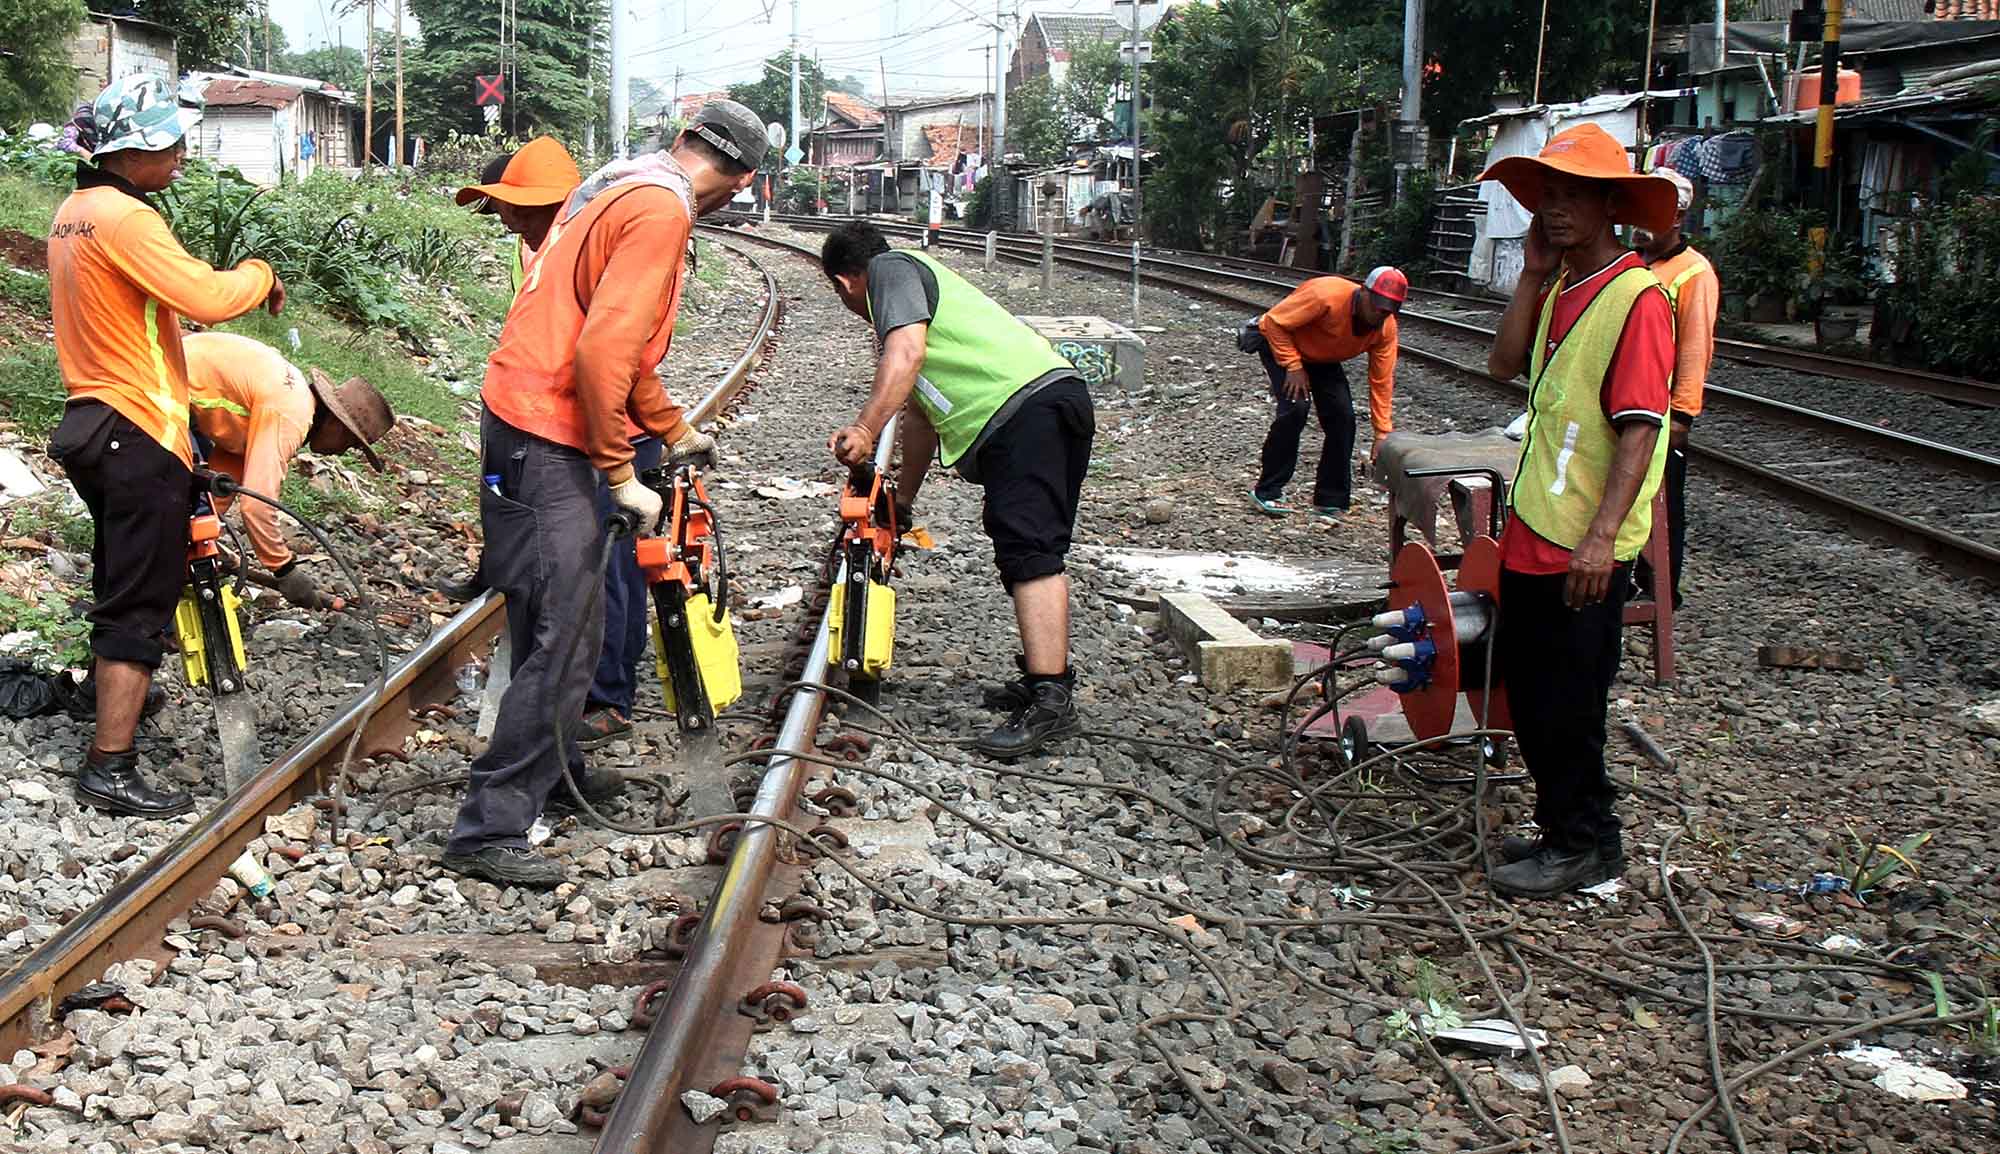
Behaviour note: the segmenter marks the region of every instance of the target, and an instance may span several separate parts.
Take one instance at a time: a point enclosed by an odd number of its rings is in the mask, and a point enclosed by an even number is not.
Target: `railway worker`
[[[1675,184],[1678,207],[1671,227],[1660,231],[1635,230],[1633,239],[1644,260],[1665,287],[1676,314],[1676,344],[1669,431],[1669,446],[1663,482],[1667,512],[1673,605],[1678,609],[1682,604],[1681,587],[1685,537],[1686,448],[1692,424],[1702,410],[1705,382],[1713,360],[1715,327],[1719,305],[1719,281],[1711,261],[1690,246],[1683,232],[1684,218],[1693,201],[1693,182],[1672,168],[1661,167],[1654,174]],[[1652,594],[1653,576],[1643,557],[1636,564],[1638,586]]]
[[[1530,410],[1503,538],[1496,663],[1507,692],[1519,748],[1536,784],[1537,839],[1510,837],[1500,847],[1506,862],[1489,875],[1496,891],[1523,896],[1551,895],[1602,882],[1624,870],[1621,829],[1603,756],[1608,697],[1620,658],[1621,613],[1630,587],[1629,566],[1650,533],[1651,501],[1662,479],[1674,349],[1672,308],[1658,280],[1612,231],[1617,222],[1664,231],[1675,216],[1675,187],[1667,179],[1633,173],[1623,148],[1598,125],[1584,124],[1559,133],[1534,157],[1510,157],[1491,166],[1480,179],[1498,181],[1535,215],[1524,249],[1524,267],[1489,355],[1488,370],[1501,380],[1529,374]]]
[[[553,887],[565,879],[561,865],[529,851],[526,833],[570,768],[586,798],[601,800],[623,789],[615,775],[586,774],[576,742],[605,623],[594,581],[604,558],[605,530],[596,505],[600,473],[609,486],[611,502],[650,529],[659,519],[663,502],[635,474],[631,440],[639,429],[663,439],[673,461],[712,458],[715,442],[690,426],[654,372],[670,342],[683,284],[683,254],[695,217],[724,206],[753,176],[766,148],[763,122],[743,105],[723,99],[706,104],[668,151],[608,164],[572,192],[527,271],[488,366],[482,394],[482,474],[497,479],[480,490],[486,580],[506,595],[513,668],[490,746],[471,765],[467,793],[442,858],[446,869],[504,884]],[[566,748],[556,748],[556,722],[565,730]]]
[[[459,189],[455,198],[457,205],[469,207],[476,213],[496,215],[507,232],[517,238],[510,255],[510,285],[517,294],[521,288],[527,263],[541,246],[566,198],[581,182],[581,174],[567,149],[553,137],[543,136],[529,141],[515,152],[494,158],[482,170],[480,183]]]
[[[582,182],[573,158],[559,141],[547,136],[532,139],[519,150],[494,157],[483,167],[479,183],[459,189],[454,200],[477,214],[496,214],[506,231],[516,239],[509,249],[509,281],[512,292],[519,294],[528,262],[543,243],[565,198]],[[476,565],[471,575],[437,581],[436,588],[452,601],[468,601],[486,592],[487,584]]]
[[[1371,463],[1384,437],[1393,429],[1392,406],[1397,345],[1397,315],[1407,296],[1407,278],[1401,270],[1383,265],[1372,270],[1361,283],[1332,275],[1308,280],[1262,316],[1257,325],[1265,340],[1259,355],[1269,379],[1277,410],[1262,447],[1260,475],[1250,496],[1254,508],[1269,516],[1284,516],[1293,510],[1283,502],[1283,492],[1296,470],[1300,441],[1311,409],[1315,409],[1325,438],[1315,478],[1311,505],[1315,514],[1330,520],[1349,510],[1356,425],[1351,395],[1342,362],[1365,352],[1368,357],[1369,407],[1372,436]]]
[[[185,578],[192,459],[187,371],[179,318],[217,325],[264,304],[275,315],[284,306],[285,288],[266,263],[254,259],[222,272],[187,254],[146,197],[167,188],[177,178],[193,116],[179,108],[174,87],[156,78],[134,75],[108,86],[92,103],[96,140],[91,164],[78,164],[76,188],[56,211],[48,243],[56,358],[69,398],[49,448],[90,510],[93,521],[91,637],[96,729],[76,782],[78,801],[109,812],[155,817],[184,813],[194,804],[186,791],[156,788],[141,775],[133,742]]]
[[[338,387],[316,369],[310,377],[269,345],[239,334],[211,331],[183,336],[193,420],[198,431],[211,442],[207,465],[236,479],[253,492],[276,496],[299,448],[330,456],[358,448],[372,469],[383,471],[383,462],[371,446],[393,427],[395,417],[386,399],[365,380],[356,376]],[[327,603],[280,533],[275,510],[259,501],[244,498],[241,518],[257,560],[276,580],[275,588],[291,604],[312,609]],[[218,513],[227,512],[230,498],[213,497]]]
[[[871,460],[880,431],[899,412],[902,459],[897,498],[906,507],[914,502],[934,456],[984,488],[984,524],[1003,583],[1013,601],[1024,652],[1018,662],[1023,675],[1000,695],[1009,719],[975,742],[983,752],[1007,758],[1028,755],[1081,728],[1069,658],[1069,583],[1064,569],[1095,429],[1092,400],[1076,370],[1048,342],[938,261],[922,253],[891,249],[882,233],[869,223],[853,222],[833,232],[823,246],[822,267],[845,306],[875,326],[880,349],[871,395],[855,419],[832,433],[828,448],[849,467]]]

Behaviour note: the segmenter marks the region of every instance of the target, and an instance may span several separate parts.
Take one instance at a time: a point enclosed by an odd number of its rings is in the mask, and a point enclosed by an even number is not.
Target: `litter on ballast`
[[[1470,1048],[1497,1053],[1522,1053],[1529,1047],[1519,1031],[1509,1022],[1503,1019],[1480,1019],[1459,1026],[1436,1030],[1433,1035],[1434,1040],[1455,1042]],[[1548,1037],[1545,1031],[1529,1028],[1528,1037],[1537,1049],[1548,1046]]]
[[[1909,1060],[1896,1050],[1887,1047],[1857,1045],[1840,1053],[1839,1057],[1879,1071],[1872,1083],[1899,1097],[1914,1101],[1927,1102],[1964,1099],[1968,1092],[1964,1084],[1945,1072]]]

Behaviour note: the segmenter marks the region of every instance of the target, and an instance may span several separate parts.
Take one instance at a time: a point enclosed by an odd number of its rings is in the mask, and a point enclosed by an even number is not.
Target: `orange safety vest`
[[[486,407],[512,427],[549,441],[581,450],[586,447],[575,383],[575,349],[588,314],[574,286],[590,228],[615,201],[637,189],[654,185],[635,184],[605,191],[568,221],[558,220],[526,266],[524,281],[506,317],[499,344],[489,359],[481,396]],[[651,375],[669,348],[684,284],[685,264],[678,262],[662,323],[643,348],[634,378],[641,381]],[[624,418],[628,440],[647,434],[627,413]],[[680,253],[660,255],[680,262]]]

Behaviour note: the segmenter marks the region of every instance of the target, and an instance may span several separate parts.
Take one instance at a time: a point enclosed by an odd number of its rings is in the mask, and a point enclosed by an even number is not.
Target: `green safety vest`
[[[1047,340],[962,278],[927,255],[909,251],[909,255],[931,270],[937,281],[938,299],[927,333],[925,356],[913,396],[938,433],[943,465],[952,466],[973,445],[994,413],[1022,387],[1052,371],[1073,368]]]
[[[1541,537],[1570,550],[1582,541],[1601,502],[1619,438],[1603,410],[1602,388],[1631,309],[1645,291],[1665,291],[1650,269],[1633,268],[1619,274],[1595,296],[1550,357],[1547,353],[1548,334],[1562,281],[1550,292],[1541,312],[1530,365],[1530,415],[1509,503],[1514,513]],[[1663,421],[1644,480],[1615,538],[1614,557],[1621,561],[1636,558],[1650,536],[1652,500],[1661,483],[1668,449],[1667,430]]]
[[[524,282],[525,242],[517,237],[512,249],[510,259],[510,282],[513,293],[518,295]]]

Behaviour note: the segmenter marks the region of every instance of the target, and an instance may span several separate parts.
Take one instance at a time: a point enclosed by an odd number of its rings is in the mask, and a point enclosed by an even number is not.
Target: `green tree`
[[[76,89],[75,74],[70,64],[69,45],[86,14],[82,0],[10,0],[0,12],[0,43],[8,47],[0,56],[0,124],[37,119],[59,120],[65,118],[73,106]]]
[[[1113,97],[1127,76],[1127,69],[1122,66],[1117,45],[1105,41],[1092,39],[1071,41],[1069,66],[1057,93],[1057,99],[1064,122],[1065,141],[1083,139],[1109,140],[1120,133],[1111,116]]]
[[[598,122],[608,89],[599,70],[595,102],[589,96],[587,78],[595,66],[590,53],[592,27],[601,27],[607,13],[603,0],[519,0],[514,89],[508,93],[501,123],[504,130],[523,139],[543,133],[580,143],[586,123]],[[442,140],[450,131],[476,136],[485,130],[484,114],[474,105],[475,77],[500,71],[499,7],[488,0],[410,0],[408,8],[421,29],[421,43],[405,47],[406,118],[411,132]]]
[[[276,69],[284,73],[324,81],[349,92],[359,93],[365,84],[365,61],[360,48],[345,46],[324,46],[304,52],[287,53]]]
[[[249,10],[239,25],[239,36],[237,41],[227,46],[227,55],[230,62],[250,69],[267,70],[277,72],[286,72],[285,63],[289,50],[288,38],[281,24],[276,21],[265,22],[263,8],[257,7]]]
[[[93,11],[135,13],[140,17],[173,29],[176,35],[176,51],[179,68],[183,71],[217,69],[228,63],[233,53],[241,53],[241,27],[252,18],[252,0],[92,0],[90,5]]]
[[[1058,110],[1050,80],[1045,76],[1035,76],[1008,92],[1006,149],[1019,154],[1031,165],[1050,165],[1063,160],[1068,140],[1064,118]]]
[[[764,61],[762,75],[754,81],[730,85],[728,96],[754,110],[766,123],[790,125],[792,52],[787,50]],[[802,133],[822,106],[826,83],[819,62],[802,56],[800,62],[800,92],[799,107]]]
[[[864,81],[858,76],[851,73],[837,79],[830,79],[825,82],[828,91],[838,92],[857,97],[866,97],[868,90]]]

